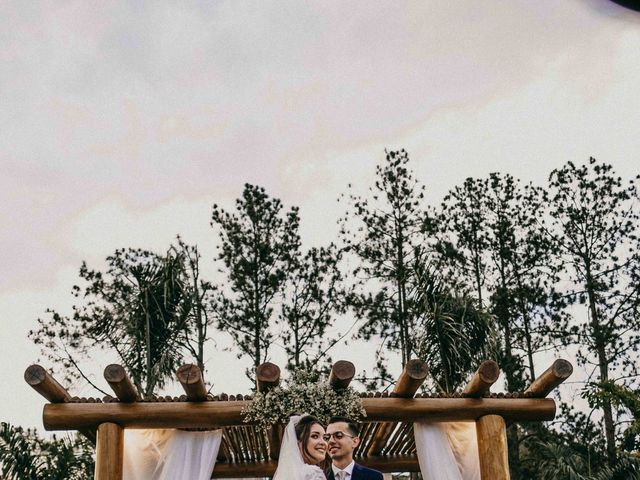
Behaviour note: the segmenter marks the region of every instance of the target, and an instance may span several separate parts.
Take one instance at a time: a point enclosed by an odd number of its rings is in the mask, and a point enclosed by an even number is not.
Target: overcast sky
[[[350,183],[363,192],[371,182],[375,165],[384,157],[384,149],[407,148],[417,174],[436,201],[464,178],[500,170],[537,183],[566,161],[582,162],[593,156],[610,163],[625,177],[640,173],[640,95],[640,14],[603,0],[416,1],[412,2],[292,1],[165,2],[0,1],[0,163],[0,288],[1,420],[41,428],[42,399],[21,380],[25,368],[38,359],[38,351],[25,337],[47,307],[68,308],[80,263],[85,260],[97,268],[115,248],[131,246],[164,250],[178,233],[201,248],[209,265],[216,236],[208,224],[213,202],[230,205],[246,182],[259,184],[289,205],[301,206],[303,237],[307,245],[326,243],[336,235],[335,221],[342,211],[335,198]],[[214,367],[234,357],[212,351],[208,367],[217,391],[248,391],[241,377],[246,363],[236,362],[236,369]],[[361,369],[372,362],[367,353],[344,352]],[[72,385],[72,394],[92,395],[92,391]],[[98,359],[97,380],[109,359]]]

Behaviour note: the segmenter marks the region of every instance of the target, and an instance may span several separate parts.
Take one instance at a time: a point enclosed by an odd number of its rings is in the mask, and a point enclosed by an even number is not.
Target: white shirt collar
[[[352,476],[352,472],[355,464],[355,462],[353,459],[350,464],[345,467],[344,469],[340,469],[334,465],[332,463],[332,470],[334,474],[335,477],[337,473],[337,472],[341,470],[346,472],[350,478]]]

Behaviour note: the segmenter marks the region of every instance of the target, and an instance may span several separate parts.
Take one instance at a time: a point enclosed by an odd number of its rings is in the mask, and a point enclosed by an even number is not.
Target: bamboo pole
[[[355,367],[352,362],[344,360],[340,360],[333,364],[329,378],[329,384],[334,390],[338,390],[347,388],[355,375]]]
[[[506,425],[505,420],[501,417],[497,415],[486,415],[477,420],[476,427],[481,475],[481,480],[510,480],[507,448]]]
[[[105,422],[117,423],[126,428],[211,428],[238,425],[244,425],[242,411],[251,401],[219,401],[215,402],[138,402],[129,404],[121,403],[72,403],[48,404],[44,405],[43,420],[46,430],[60,430],[94,428]],[[365,421],[410,422],[421,420],[437,422],[475,420],[484,415],[500,415],[510,422],[527,421],[551,421],[555,415],[555,402],[551,399],[520,398],[514,399],[484,398],[480,399],[462,398],[363,398],[363,405],[367,415]]]
[[[62,403],[71,399],[71,397],[67,390],[63,387],[40,365],[30,365],[25,371],[24,378],[27,383],[42,396],[52,403]]]
[[[104,378],[109,384],[118,399],[122,402],[135,402],[140,397],[135,387],[128,376],[125,370],[121,365],[115,364],[109,364],[104,371]]]
[[[211,479],[221,478],[251,478],[273,476],[277,466],[277,461],[271,460],[262,462],[248,463],[216,463]],[[358,464],[375,469],[383,473],[402,472],[420,472],[418,461],[416,455],[391,455],[393,456],[369,457],[356,458]]]
[[[200,368],[194,364],[184,364],[177,370],[176,375],[187,395],[187,399],[190,401],[204,401],[207,397],[207,390],[205,386]]]
[[[462,393],[469,397],[481,397],[489,392],[490,388],[498,379],[500,372],[498,364],[492,360],[483,361],[474,375],[465,387]]]
[[[408,361],[394,388],[393,392],[396,397],[409,398],[413,397],[418,389],[425,380],[428,373],[428,368],[425,362],[418,359]],[[371,445],[366,453],[370,456],[375,456],[380,454],[384,448],[393,430],[394,424],[387,422],[379,424]]]
[[[562,359],[556,359],[550,367],[541,374],[529,387],[525,392],[525,395],[540,398],[544,398],[554,389],[567,379],[573,373],[573,367],[571,363]]]
[[[123,448],[124,444],[123,433],[123,428],[116,424],[112,423],[103,423],[98,427],[96,451],[95,480],[122,480],[123,476]]]
[[[265,392],[279,385],[280,379],[280,368],[276,365],[270,362],[265,362],[257,367],[256,372],[256,387],[259,392]]]

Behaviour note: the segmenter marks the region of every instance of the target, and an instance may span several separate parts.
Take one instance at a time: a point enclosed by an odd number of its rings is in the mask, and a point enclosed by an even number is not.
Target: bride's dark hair
[[[317,418],[310,415],[302,416],[295,426],[296,437],[301,447],[301,453],[305,462],[311,464],[316,464],[308,449],[308,443],[313,425],[318,424],[324,428],[324,426]],[[319,467],[324,468],[324,461],[318,464]]]

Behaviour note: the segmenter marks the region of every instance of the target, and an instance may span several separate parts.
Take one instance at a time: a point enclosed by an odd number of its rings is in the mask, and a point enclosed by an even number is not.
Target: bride
[[[280,451],[277,469],[272,480],[326,480],[322,467],[326,457],[327,444],[324,440],[325,429],[316,418],[309,415],[302,416],[292,416],[285,430]]]

